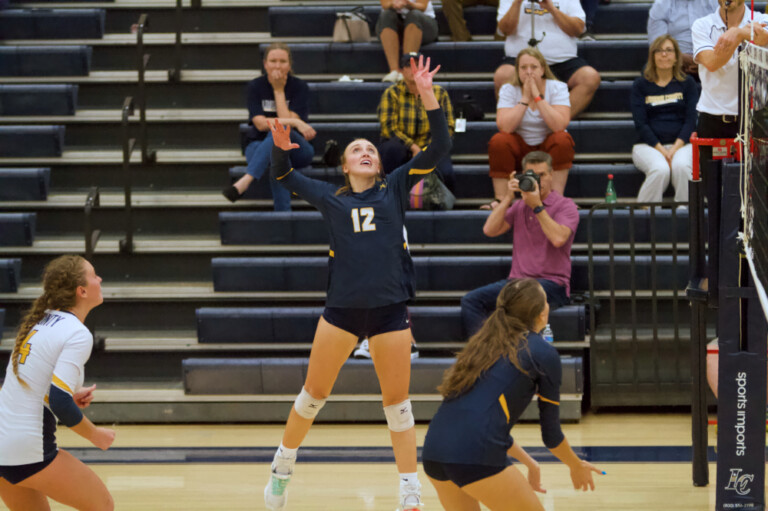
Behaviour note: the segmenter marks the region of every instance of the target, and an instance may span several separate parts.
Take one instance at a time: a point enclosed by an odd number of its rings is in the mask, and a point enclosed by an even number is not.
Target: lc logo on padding
[[[731,475],[728,484],[725,488],[725,490],[731,490],[736,491],[737,494],[742,495],[746,495],[750,493],[751,489],[746,486],[755,479],[753,474],[748,474],[740,475],[743,469],[730,469]]]

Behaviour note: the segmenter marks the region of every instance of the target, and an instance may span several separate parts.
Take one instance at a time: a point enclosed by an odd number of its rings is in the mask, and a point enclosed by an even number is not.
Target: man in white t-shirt
[[[510,82],[515,73],[514,63],[519,52],[529,46],[532,38],[537,40],[536,48],[542,53],[555,76],[561,81],[567,84],[570,91],[571,114],[572,118],[587,107],[600,84],[600,74],[585,61],[577,56],[577,38],[585,30],[585,14],[578,0],[543,0],[536,2],[529,0],[500,0],[497,18],[498,32],[506,36],[505,49],[505,58],[494,74],[495,89],[497,93],[503,84]],[[531,30],[531,16],[534,16],[534,34]]]

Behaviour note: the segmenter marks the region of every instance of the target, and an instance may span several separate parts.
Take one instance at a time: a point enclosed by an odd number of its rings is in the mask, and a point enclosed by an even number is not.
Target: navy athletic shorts
[[[410,325],[406,302],[374,308],[352,308],[326,307],[322,315],[327,322],[341,329],[363,338],[369,338],[381,334],[409,329]]]
[[[17,484],[43,470],[55,459],[58,452],[55,452],[53,455],[43,461],[30,464],[7,466],[0,465],[0,476],[12,484]]]
[[[448,463],[427,460],[423,460],[423,467],[426,474],[431,478],[440,481],[451,481],[461,487],[497,474],[504,470],[507,466],[493,466],[472,464]]]

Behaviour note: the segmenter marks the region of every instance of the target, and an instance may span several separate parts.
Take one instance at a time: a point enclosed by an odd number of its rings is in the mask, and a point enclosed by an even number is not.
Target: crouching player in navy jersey
[[[428,58],[425,65],[422,57],[417,64],[411,59],[411,66],[419,94],[426,109],[432,134],[431,144],[410,161],[384,177],[377,148],[368,140],[356,139],[347,146],[341,159],[346,184],[340,188],[328,183],[311,179],[289,168],[287,151],[298,146],[290,142],[289,133],[277,120],[272,127],[273,138],[272,173],[278,181],[321,211],[330,233],[329,276],[326,306],[315,333],[305,383],[291,410],[283,437],[271,467],[271,479],[265,490],[265,502],[268,509],[281,511],[286,505],[286,486],[292,474],[298,448],[330,393],[338,374],[360,337],[368,337],[371,355],[382,391],[384,411],[389,429],[400,480],[400,510],[421,509],[421,490],[417,475],[416,438],[409,394],[411,333],[405,303],[414,296],[413,281],[414,267],[408,250],[404,219],[410,189],[436,166],[449,151],[451,144],[446,120],[433,91],[432,80],[440,66],[430,72]]]
[[[574,489],[595,489],[591,472],[601,472],[592,465],[578,458],[570,447],[561,430],[559,420],[559,391],[561,380],[561,363],[556,349],[537,334],[548,322],[549,308],[543,288],[535,279],[514,279],[507,283],[498,296],[495,310],[476,334],[472,336],[452,367],[447,370],[439,390],[445,398],[430,424],[425,440],[422,456],[424,469],[437,492],[443,507],[449,511],[480,511],[480,502],[491,510],[544,511],[533,490],[541,491],[538,466],[512,439],[510,431],[534,396],[538,395],[542,437],[545,444],[556,457],[569,466]],[[515,457],[528,467],[528,483],[517,468],[510,465],[507,455]]]
[[[30,311],[22,319],[0,396],[0,497],[11,511],[49,511],[48,497],[78,510],[111,511],[114,507],[111,495],[99,477],[88,467],[69,453],[57,448],[55,436],[56,418],[75,432],[103,450],[110,448],[115,436],[114,430],[94,426],[80,411],[92,401],[94,386],[83,388],[84,366],[90,355],[93,343],[92,335],[83,323],[89,312],[102,303],[101,280],[90,263],[78,256],[62,256],[47,264],[43,277],[43,294],[35,300]]]

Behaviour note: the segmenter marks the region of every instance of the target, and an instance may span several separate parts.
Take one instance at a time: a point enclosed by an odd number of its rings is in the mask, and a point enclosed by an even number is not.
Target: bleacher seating
[[[636,134],[633,121],[611,121],[611,129],[606,131],[605,121],[577,120],[569,124],[568,131],[574,139],[576,150],[581,153],[630,153]],[[379,140],[380,129],[377,122],[350,123],[346,122],[330,122],[328,123],[312,123],[318,134],[311,142],[317,154],[321,154],[328,139],[334,139],[344,145],[356,138],[365,138],[375,141]],[[467,132],[454,135],[451,155],[474,154],[486,155],[488,141],[498,130],[495,122],[481,121],[479,122],[467,122]],[[241,137],[241,148],[245,150],[246,135],[253,128],[244,123],[240,125]]]
[[[262,358],[248,359],[196,358],[183,360],[185,394],[283,394],[298,393],[301,389],[306,374],[308,358]],[[334,385],[334,394],[380,394],[379,384],[371,361],[350,359],[344,364]],[[443,372],[454,362],[453,358],[414,359],[411,366],[410,394],[433,394],[442,380]],[[583,370],[581,357],[563,358],[561,394],[581,393],[583,389]]]
[[[0,11],[0,38],[7,39],[71,39],[102,38],[104,34],[106,12],[101,9],[9,9]]]
[[[328,280],[328,257],[218,257],[212,259],[214,291],[325,291]],[[422,256],[413,258],[416,270],[416,292],[439,291],[451,291],[464,292],[506,278],[510,268],[510,256]],[[637,255],[634,259],[634,271],[632,271],[632,257],[618,254],[612,261],[608,255],[593,256],[595,290],[611,290],[609,262],[615,266],[615,287],[622,289],[651,289],[655,271],[655,278],[667,288],[674,286],[678,289],[684,289],[687,283],[687,255],[678,255],[676,263],[670,255],[657,255],[653,266],[650,255]],[[583,291],[589,290],[588,268],[589,257],[572,255],[571,289]]]
[[[31,246],[34,242],[36,227],[36,213],[0,213],[0,246]]]
[[[22,260],[19,258],[11,258],[9,259],[0,259],[0,293],[13,293],[17,292],[21,281],[21,274]],[[0,320],[0,332],[2,332],[3,321]],[[1,309],[3,317],[5,313],[4,309]],[[0,228],[3,226],[0,222]]]
[[[317,323],[323,309],[319,307],[231,308],[201,308],[196,310],[198,341],[202,343],[307,343],[313,338]],[[410,306],[409,310],[411,327],[416,341],[421,345],[463,342],[465,338],[458,306]],[[550,313],[550,322],[556,341],[581,341],[585,339],[587,326],[586,307],[578,303],[560,308]]]
[[[328,233],[319,211],[295,211],[291,212],[219,212],[221,239],[223,245],[253,245],[274,244],[278,245],[325,244],[329,242]],[[407,211],[405,223],[410,244],[511,244],[511,235],[504,235],[490,238],[483,235],[482,228],[488,215],[487,211],[454,210],[450,211]],[[651,225],[655,226],[656,242],[687,241],[687,211],[674,212],[677,232],[671,230],[673,212],[669,210],[656,210],[652,224],[650,210],[639,210],[632,213],[635,241],[651,241]],[[614,223],[614,241],[621,243],[630,242],[630,211],[618,210],[611,213],[604,209],[592,213],[593,243],[608,243],[608,222],[610,218]],[[586,243],[588,239],[588,220],[591,210],[580,210],[580,223],[574,239],[574,243]]]
[[[570,170],[565,195],[572,198],[597,197],[604,193],[608,174],[613,174],[616,191],[619,197],[633,197],[643,182],[644,176],[632,165],[602,165],[576,164]],[[458,198],[490,198],[493,193],[487,165],[475,164],[454,164],[455,184],[454,195]],[[337,168],[310,167],[297,170],[310,177],[327,181],[341,186],[343,182],[343,175]],[[261,179],[253,183],[243,195],[244,199],[271,199],[271,192],[268,179]],[[229,181],[233,183],[247,171],[245,166],[236,166],[229,169]],[[672,194],[671,187],[666,193]]]
[[[44,126],[0,126],[0,153],[5,157],[14,156],[33,157],[61,156],[63,150],[65,130],[64,126]]]
[[[313,7],[301,6],[292,7],[269,7],[270,28],[273,35],[277,37],[316,36],[325,36],[329,34],[337,13],[352,7],[334,6]],[[602,6],[597,13],[595,23],[601,33],[626,33],[640,34],[645,33],[649,4],[645,3],[631,3]],[[465,9],[465,17],[469,31],[475,35],[493,35],[496,30],[496,8],[485,6],[478,6]],[[381,9],[377,5],[364,7],[364,13],[369,17],[372,34]],[[436,9],[440,35],[451,35],[446,20],[440,9]]]
[[[304,74],[347,74],[351,76],[362,73],[385,73],[387,69],[386,60],[380,45],[376,42],[369,43],[302,43],[290,44],[293,61],[293,68]],[[488,73],[496,68],[501,62],[504,56],[504,42],[438,42],[423,46],[421,52],[432,59],[433,64],[441,64],[441,73]],[[610,71],[636,74],[647,61],[648,54],[647,41],[581,41],[578,45],[578,55],[585,59],[600,72]]]
[[[30,168],[4,169],[0,168],[0,200],[14,201],[27,200],[46,200],[50,183],[50,168]]]
[[[92,48],[88,46],[12,46],[0,46],[0,76],[85,76],[89,74],[92,54]]]
[[[27,84],[23,85],[0,85],[0,116],[31,116],[46,115],[57,116],[74,115],[77,103],[78,86],[73,84],[40,84],[34,85]]]
[[[315,82],[308,84],[312,93],[310,99],[310,115],[357,114],[374,115],[384,90],[392,84],[379,82]],[[629,112],[631,81],[623,80],[622,81],[602,82],[587,110],[589,112],[612,113]],[[438,82],[448,93],[454,105],[466,95],[471,97],[485,113],[496,113],[496,100],[492,81],[460,81]]]

